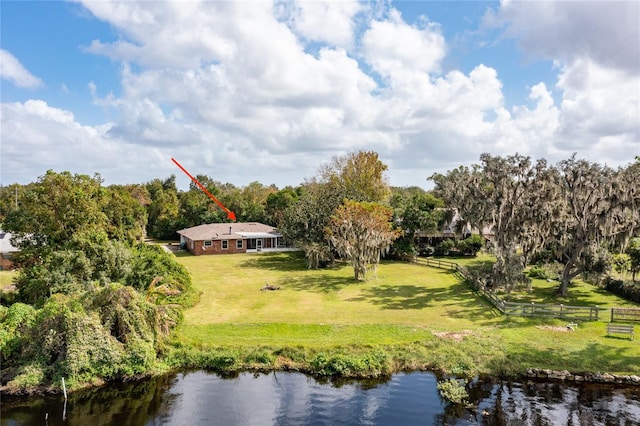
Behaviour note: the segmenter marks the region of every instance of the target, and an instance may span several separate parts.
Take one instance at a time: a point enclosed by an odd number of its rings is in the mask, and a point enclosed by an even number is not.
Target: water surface
[[[447,405],[439,396],[436,389],[437,377],[430,373],[414,373],[398,374],[385,381],[320,382],[299,373],[240,374],[230,379],[202,371],[169,375],[133,383],[112,386],[71,394],[66,406],[61,395],[38,398],[2,398],[1,425],[299,425],[553,425],[640,425],[640,389],[598,385],[578,386],[538,382],[516,383],[488,379],[474,381],[469,387],[472,409]]]

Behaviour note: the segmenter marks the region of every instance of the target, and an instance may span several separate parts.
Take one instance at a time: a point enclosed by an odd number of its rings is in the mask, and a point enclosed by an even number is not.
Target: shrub
[[[538,265],[533,265],[529,270],[527,274],[531,278],[537,279],[541,279],[545,280],[551,278],[551,274],[544,266]]]
[[[629,281],[625,282],[625,281],[608,277],[602,282],[601,286],[607,290],[627,300],[635,302],[640,304],[640,285]]]
[[[390,357],[385,353],[381,351],[376,351],[360,356],[356,355],[338,354],[328,357],[323,353],[319,353],[310,363],[313,373],[320,375],[327,376],[360,377],[377,377],[388,374],[391,370],[390,363]]]
[[[32,306],[21,303],[16,303],[7,308],[3,307],[0,317],[0,355],[2,360],[8,359],[12,353],[21,347],[22,343],[22,337],[25,331],[29,329],[34,320],[36,315],[36,311]]]
[[[466,389],[466,385],[464,381],[455,379],[451,379],[437,383],[437,388],[442,398],[450,403],[455,404],[462,404],[467,405],[468,403],[467,399],[469,395]]]
[[[16,376],[12,380],[7,383],[8,386],[20,389],[27,389],[41,384],[44,380],[46,369],[41,365],[34,363],[35,364],[30,364],[20,367]]]
[[[454,239],[450,239],[448,238],[437,244],[435,248],[434,255],[439,256],[445,256],[449,255],[451,251],[455,249],[456,245],[456,243]]]
[[[478,252],[482,249],[483,245],[483,239],[479,234],[474,234],[463,240],[457,242],[457,248],[460,253],[466,256],[476,256]]]

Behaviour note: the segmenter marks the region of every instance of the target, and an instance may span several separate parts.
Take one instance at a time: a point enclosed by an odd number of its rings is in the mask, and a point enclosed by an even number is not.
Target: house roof
[[[221,223],[205,224],[185,229],[178,231],[178,234],[194,241],[213,240],[239,239],[256,238],[272,238],[282,236],[275,227],[256,222],[242,222],[238,223]]]
[[[7,253],[18,252],[21,250],[13,245],[10,240],[12,235],[11,233],[7,233],[1,230],[0,231],[0,253]]]

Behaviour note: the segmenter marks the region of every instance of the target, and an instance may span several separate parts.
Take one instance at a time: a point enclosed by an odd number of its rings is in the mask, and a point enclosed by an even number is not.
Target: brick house
[[[181,246],[195,255],[226,254],[292,250],[292,247],[286,244],[281,234],[274,227],[256,222],[247,222],[245,223],[217,223],[200,225],[178,231]]]
[[[13,269],[13,255],[21,250],[15,246],[10,242],[11,237],[11,233],[7,233],[1,230],[0,231],[0,270],[8,270]]]

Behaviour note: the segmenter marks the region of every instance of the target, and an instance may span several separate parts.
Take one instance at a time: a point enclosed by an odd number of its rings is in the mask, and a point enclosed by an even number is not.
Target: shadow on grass
[[[348,286],[362,285],[362,282],[356,280],[352,277],[334,276],[326,274],[321,275],[315,274],[303,277],[289,277],[279,280],[279,285],[298,291],[308,291],[324,293],[335,293]]]
[[[174,257],[191,257],[195,256],[190,252],[185,250],[179,250],[181,251],[176,251],[172,253],[176,256]]]
[[[549,283],[533,282],[531,292],[523,291],[512,292],[511,297],[511,301],[521,303],[526,303],[531,302],[557,305],[562,304],[570,306],[607,306],[613,303],[609,300],[613,296],[611,292],[588,283],[573,283],[568,286],[568,297],[561,297],[556,293],[560,283],[556,281]],[[507,299],[506,294],[500,293],[499,295],[505,300]],[[600,304],[597,303],[600,299]]]
[[[282,252],[280,253],[262,253],[249,256],[247,259],[239,264],[240,267],[253,268],[266,270],[289,271],[303,271],[307,270],[305,258],[303,252]]]
[[[443,315],[449,317],[477,321],[489,320],[498,316],[498,312],[493,310],[491,305],[486,301],[470,292],[465,283],[457,283],[444,287],[430,287],[426,285],[384,285],[362,289],[361,295],[346,300],[352,302],[367,302],[385,309],[394,310],[418,310],[428,308],[434,308],[434,315]]]

